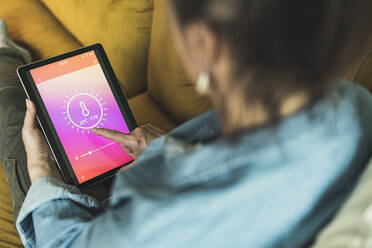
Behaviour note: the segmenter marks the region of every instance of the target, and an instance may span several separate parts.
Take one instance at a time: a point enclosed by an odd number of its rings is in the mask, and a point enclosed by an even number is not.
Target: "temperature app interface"
[[[116,168],[133,160],[130,156],[126,154],[118,143],[96,135],[90,130],[93,128],[105,128],[117,130],[124,133],[129,133],[128,128],[117,104],[101,67],[94,51],[82,54],[54,63],[31,70],[30,72],[45,105],[77,178],[80,184],[104,173]]]

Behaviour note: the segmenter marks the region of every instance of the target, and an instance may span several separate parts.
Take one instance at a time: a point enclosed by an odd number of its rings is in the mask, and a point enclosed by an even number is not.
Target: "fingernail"
[[[30,100],[26,98],[26,105],[28,109],[30,106]]]

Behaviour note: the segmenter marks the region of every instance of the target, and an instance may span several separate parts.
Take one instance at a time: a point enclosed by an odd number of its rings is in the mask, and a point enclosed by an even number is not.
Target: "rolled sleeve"
[[[95,198],[82,194],[78,188],[74,186],[68,185],[55,178],[50,177],[46,177],[38,180],[32,184],[27,194],[16,223],[16,227],[19,233],[23,243],[27,247],[36,247],[36,241],[38,240],[37,233],[43,233],[43,229],[37,232],[36,228],[44,228],[43,226],[39,227],[35,227],[35,223],[42,221],[46,223],[48,218],[54,219],[63,212],[64,216],[69,215],[67,209],[71,209],[78,208],[79,215],[93,216],[93,213],[97,211],[100,207],[99,203]],[[47,208],[56,210],[54,214],[52,210],[47,213],[34,215],[32,214],[40,209],[49,209]],[[58,232],[58,228],[63,229],[64,225],[54,225],[53,227],[54,231]],[[71,211],[70,218],[79,218],[75,211]],[[65,205],[71,205],[71,208],[60,208],[61,205],[67,206]],[[38,220],[42,216],[43,220]]]

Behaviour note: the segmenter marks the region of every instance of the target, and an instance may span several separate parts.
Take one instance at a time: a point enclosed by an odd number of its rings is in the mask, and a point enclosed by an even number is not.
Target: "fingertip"
[[[92,131],[93,133],[99,136],[107,137],[105,136],[107,136],[107,132],[106,134],[105,129],[101,128],[93,128]]]
[[[91,129],[93,133],[94,133],[98,134],[101,130],[98,128],[94,128],[92,129]]]
[[[26,98],[26,104],[27,110],[34,112],[35,112],[35,107],[34,103],[30,100]]]
[[[27,109],[28,108],[32,107],[31,106],[30,100],[26,98],[25,101]]]

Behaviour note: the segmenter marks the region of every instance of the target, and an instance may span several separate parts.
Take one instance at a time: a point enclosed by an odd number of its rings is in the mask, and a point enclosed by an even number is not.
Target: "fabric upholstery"
[[[154,12],[148,67],[148,83],[149,93],[159,104],[164,110],[168,114],[178,123],[184,122],[202,113],[211,108],[211,105],[207,98],[199,96],[195,91],[194,86],[187,77],[181,65],[173,44],[173,40],[169,28],[169,23],[165,0],[154,0]]]
[[[20,0],[14,1],[4,0],[0,0],[0,17],[6,21],[10,35],[16,42],[31,50],[34,60],[37,60],[53,56],[79,48],[81,46],[77,40],[61,25],[39,0]]]
[[[138,125],[151,124],[160,128],[165,131],[170,131],[178,125],[168,117],[168,116],[162,109],[152,98],[148,93],[143,93],[139,95],[128,100],[128,102],[132,110]]]
[[[148,53],[152,16],[153,0],[147,0],[112,1],[92,0],[65,0],[61,1],[51,0],[41,0],[58,19],[84,46],[96,43],[101,43],[104,47],[113,66],[115,72],[119,80],[122,84],[127,97],[132,97],[146,90],[146,76]]]

